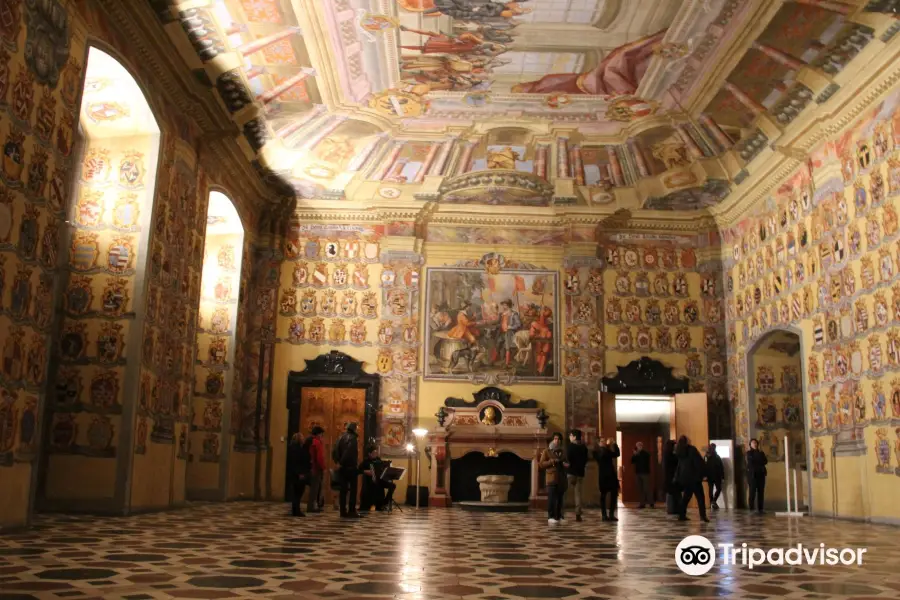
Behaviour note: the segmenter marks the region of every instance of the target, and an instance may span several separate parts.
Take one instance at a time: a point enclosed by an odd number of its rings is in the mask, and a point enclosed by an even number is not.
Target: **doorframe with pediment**
[[[325,388],[353,388],[365,390],[365,408],[360,442],[364,445],[372,438],[377,439],[377,416],[380,393],[380,375],[367,373],[363,369],[363,363],[344,353],[333,350],[306,362],[306,368],[301,371],[290,371],[288,375],[287,396],[286,401],[288,412],[288,429],[285,443],[289,442],[294,433],[298,433],[301,410],[301,401],[303,389],[308,387]],[[287,485],[287,475],[285,471],[285,500],[290,501],[291,486]],[[331,457],[325,457],[328,468],[332,468]]]

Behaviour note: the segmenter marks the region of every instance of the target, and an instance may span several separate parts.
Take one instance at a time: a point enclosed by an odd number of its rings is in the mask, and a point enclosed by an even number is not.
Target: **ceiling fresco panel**
[[[279,0],[240,0],[239,4],[243,10],[248,22],[255,23],[282,24],[284,21],[284,16],[280,7],[281,3]]]
[[[767,148],[777,148],[798,116],[828,101],[840,88],[833,78],[861,55],[871,40],[888,40],[893,21],[887,14],[866,12],[865,3],[848,0],[212,0],[171,2],[165,10],[158,0],[149,0],[164,24],[173,18],[182,26],[166,28],[194,71],[202,73],[245,139],[241,148],[268,183],[306,198],[370,198],[370,189],[391,189],[395,197],[430,199],[447,204],[546,207],[633,202],[635,208],[671,211],[695,211],[713,208],[753,170],[746,168]],[[113,106],[98,108],[97,115],[114,114]]]
[[[789,55],[809,62],[818,52],[814,47],[819,45],[814,42],[827,45],[843,22],[839,14],[826,11],[816,6],[794,3],[785,3],[773,19],[764,33],[758,38],[758,42],[775,48]]]

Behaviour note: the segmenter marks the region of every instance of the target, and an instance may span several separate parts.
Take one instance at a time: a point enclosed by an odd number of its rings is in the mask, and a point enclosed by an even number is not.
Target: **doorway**
[[[334,504],[336,494],[331,489],[332,449],[349,422],[358,422],[360,432],[358,461],[361,461],[365,446],[374,442],[377,429],[377,411],[380,382],[379,376],[366,373],[362,370],[363,363],[341,352],[332,351],[307,362],[306,370],[289,372],[287,406],[289,415],[287,435],[284,439],[285,447],[294,434],[300,432],[304,437],[310,434],[312,427],[318,425],[325,430],[323,437],[326,467],[322,486],[325,504]],[[291,489],[285,469],[285,501],[290,500]]]
[[[787,503],[788,483],[790,479],[792,499],[795,478],[799,489],[799,503],[801,510],[809,506],[809,473],[807,459],[809,441],[804,422],[805,416],[800,336],[793,331],[777,330],[766,335],[752,348],[748,355],[750,436],[758,440],[760,449],[768,458],[765,494],[766,509],[783,510]],[[824,464],[824,453],[819,445],[818,450]]]
[[[670,418],[674,401],[673,397],[659,396],[640,396],[616,395],[615,403],[618,439],[621,452],[620,463],[621,502],[626,505],[639,504],[641,501],[635,468],[630,463],[639,443],[650,455],[650,480],[652,488],[652,500],[657,503],[664,496],[662,488],[661,448],[670,435]]]
[[[622,454],[619,471],[623,502],[629,502],[624,486],[635,484],[630,461],[634,446],[639,439],[653,437],[652,448],[646,448],[651,454],[655,477],[652,481],[657,499],[661,497],[663,489],[661,461],[662,447],[667,439],[677,440],[683,434],[703,454],[709,444],[708,405],[706,393],[689,393],[688,379],[676,377],[672,374],[673,368],[645,356],[623,367],[618,367],[616,374],[602,379],[598,400],[600,431],[601,438],[617,438]],[[649,426],[641,420],[651,420]],[[697,500],[691,499],[691,505],[695,505]]]

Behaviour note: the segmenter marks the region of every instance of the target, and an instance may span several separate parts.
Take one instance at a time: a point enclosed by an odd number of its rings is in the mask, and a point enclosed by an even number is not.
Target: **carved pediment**
[[[346,354],[336,350],[332,350],[313,359],[306,361],[306,368],[298,374],[307,375],[343,376],[352,377],[365,374],[363,370],[363,363]]]
[[[533,399],[526,399],[516,402],[512,402],[510,393],[494,386],[489,386],[481,389],[473,394],[473,400],[466,400],[459,398],[448,397],[444,402],[444,406],[451,408],[476,408],[484,402],[489,400],[497,403],[504,408],[521,409],[537,409],[539,405],[538,401]]]
[[[603,378],[602,383],[604,391],[623,394],[667,394],[684,393],[688,391],[688,379],[673,376],[673,367],[668,367],[659,361],[643,357],[623,367],[617,367],[618,372],[614,375]]]

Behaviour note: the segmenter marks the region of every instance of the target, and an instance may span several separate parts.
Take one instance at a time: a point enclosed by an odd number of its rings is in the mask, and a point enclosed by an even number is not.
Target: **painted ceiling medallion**
[[[378,192],[381,197],[388,199],[394,199],[399,198],[402,193],[400,189],[393,187],[387,187],[381,188]]]
[[[410,92],[395,90],[388,90],[384,92],[376,95],[369,101],[369,107],[382,115],[394,118],[408,118],[421,116],[426,111],[426,102],[419,96]]]

